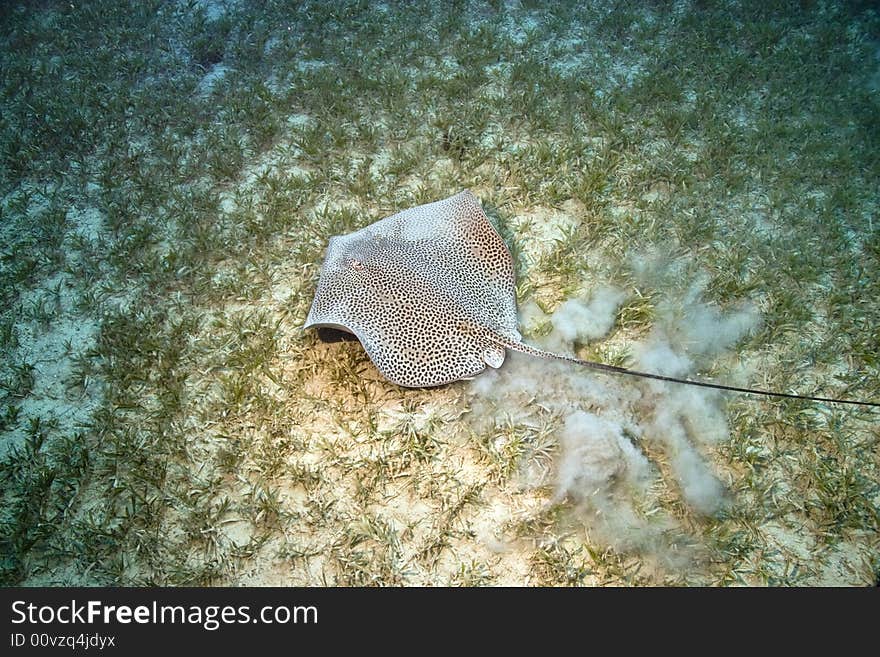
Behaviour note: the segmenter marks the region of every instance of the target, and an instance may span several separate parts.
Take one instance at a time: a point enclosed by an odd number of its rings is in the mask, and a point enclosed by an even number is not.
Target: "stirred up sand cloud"
[[[473,420],[480,426],[506,421],[528,422],[545,413],[553,417],[557,447],[554,467],[548,476],[523,480],[525,486],[553,487],[553,502],[570,503],[593,536],[613,548],[652,553],[669,563],[671,542],[664,538],[677,524],[667,513],[652,511],[657,495],[664,490],[678,497],[695,513],[708,516],[723,510],[729,496],[706,451],[729,438],[723,395],[715,391],[660,382],[604,375],[569,364],[534,360],[511,353],[506,367],[479,377],[471,384]],[[647,336],[630,345],[634,368],[679,377],[695,376],[757,326],[758,314],[746,307],[726,313],[701,301],[699,286],[693,286],[685,294],[659,302],[654,327]],[[540,339],[544,346],[574,352],[578,345],[609,336],[626,295],[615,288],[598,286],[587,299],[568,299],[547,317],[533,302],[524,304],[522,313],[525,332],[549,321],[553,331]]]

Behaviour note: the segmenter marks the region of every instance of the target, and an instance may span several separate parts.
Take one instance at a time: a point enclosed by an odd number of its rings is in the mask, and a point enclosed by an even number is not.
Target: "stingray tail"
[[[525,344],[502,338],[498,340],[506,347],[527,354],[539,357],[566,361],[587,367],[592,369],[614,374],[620,374],[669,382],[700,387],[766,396],[799,399],[814,401],[855,405],[871,407],[880,407],[880,402],[866,401],[803,395],[724,385],[639,371],[597,362],[589,361],[545,351]]]

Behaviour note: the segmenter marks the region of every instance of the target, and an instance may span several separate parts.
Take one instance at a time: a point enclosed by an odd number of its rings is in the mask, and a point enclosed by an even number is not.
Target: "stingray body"
[[[408,209],[350,234],[330,239],[318,287],[305,327],[330,327],[351,332],[358,338],[380,373],[392,382],[409,387],[430,387],[472,377],[483,371],[487,365],[499,368],[504,361],[505,347],[520,343],[521,337],[517,329],[513,261],[506,244],[489,221],[476,198],[467,190],[447,199]]]
[[[599,370],[703,387],[774,396],[877,406],[876,402],[862,402],[765,391],[663,376],[550,353],[522,343],[517,324],[513,259],[505,243],[488,219],[477,199],[467,190],[449,198],[402,211],[355,232],[330,239],[314,299],[304,328],[333,328],[351,333],[359,339],[378,371],[389,380],[404,387],[432,387],[476,376],[488,366],[498,369],[504,362],[506,348],[545,358],[560,359]]]

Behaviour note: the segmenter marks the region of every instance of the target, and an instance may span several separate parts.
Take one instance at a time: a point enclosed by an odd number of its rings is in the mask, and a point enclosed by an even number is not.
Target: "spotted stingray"
[[[304,328],[331,328],[351,333],[360,341],[379,372],[391,382],[407,387],[431,387],[473,377],[490,367],[501,368],[507,348],[540,357],[563,360],[603,371],[732,391],[875,406],[880,404],[764,391],[646,373],[548,352],[523,343],[517,327],[514,268],[511,253],[471,192],[464,191],[449,198],[408,209],[349,234],[330,238],[314,299]]]

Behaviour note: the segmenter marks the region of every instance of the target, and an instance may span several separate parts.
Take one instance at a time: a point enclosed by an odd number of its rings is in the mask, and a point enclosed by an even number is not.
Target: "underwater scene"
[[[880,403],[880,10],[874,2],[748,0],[355,2],[247,0],[21,1],[0,4],[0,584],[6,586],[874,586],[880,573],[880,410],[875,406],[749,394],[601,371],[542,352],[669,377],[803,396]],[[357,232],[407,210],[408,224],[378,233]],[[361,277],[378,270],[385,288],[367,293]]]

